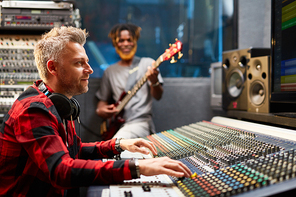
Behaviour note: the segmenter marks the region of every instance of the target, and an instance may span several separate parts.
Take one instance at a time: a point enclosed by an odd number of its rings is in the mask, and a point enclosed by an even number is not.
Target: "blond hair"
[[[71,27],[66,27],[65,26],[58,28],[56,27],[47,33],[43,34],[41,39],[36,45],[34,50],[34,54],[35,60],[39,74],[41,79],[46,79],[48,75],[47,66],[47,62],[48,60],[59,61],[59,58],[61,54],[62,54],[65,47],[69,42],[73,42],[81,44],[82,46],[85,44],[88,34],[86,31],[79,28]]]

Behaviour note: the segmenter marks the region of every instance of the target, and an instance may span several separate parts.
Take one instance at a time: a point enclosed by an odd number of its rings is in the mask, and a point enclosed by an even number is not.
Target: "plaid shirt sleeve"
[[[82,159],[92,159],[111,158],[116,154],[120,154],[115,148],[115,140],[117,139],[110,139],[112,140],[98,142],[88,143],[81,143],[79,154],[79,158]],[[80,137],[79,140],[80,142]]]

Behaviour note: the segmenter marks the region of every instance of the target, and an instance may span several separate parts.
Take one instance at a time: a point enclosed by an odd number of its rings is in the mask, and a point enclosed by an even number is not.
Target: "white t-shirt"
[[[106,69],[102,78],[99,90],[95,93],[98,99],[104,101],[109,101],[111,98],[117,102],[122,94],[125,90],[127,82],[129,75],[130,66],[121,66],[116,63]],[[129,101],[124,108],[124,113],[123,117],[126,123],[136,122],[143,121],[150,121],[152,124],[152,96],[150,93],[150,83],[148,80],[137,92]],[[152,65],[153,59],[146,57],[142,57],[138,65],[140,67],[138,68],[135,83],[143,77],[147,71],[147,67]],[[163,83],[163,79],[159,73],[158,79],[161,84]]]

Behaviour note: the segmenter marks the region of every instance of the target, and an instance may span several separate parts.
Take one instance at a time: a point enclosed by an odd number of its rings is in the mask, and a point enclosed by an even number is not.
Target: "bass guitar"
[[[119,129],[121,126],[125,121],[123,118],[123,110],[126,105],[130,100],[145,83],[147,80],[146,74],[138,81],[137,82],[130,91],[126,92],[124,91],[121,95],[119,99],[115,104],[116,107],[118,111],[115,115],[108,119],[104,120],[100,127],[100,131],[102,139],[103,140],[107,140],[112,138]],[[171,59],[170,63],[174,63],[178,62],[175,59],[174,55],[178,54],[178,59],[179,59],[184,55],[181,53],[182,47],[182,42],[176,39],[176,42],[173,44],[169,44],[170,48],[166,49],[164,53],[160,56],[158,58],[155,62],[154,66],[152,67],[157,68],[163,62]]]

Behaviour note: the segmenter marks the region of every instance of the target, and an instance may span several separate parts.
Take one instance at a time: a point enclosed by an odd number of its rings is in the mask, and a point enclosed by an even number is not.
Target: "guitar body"
[[[103,141],[111,139],[125,122],[125,120],[123,117],[124,110],[121,110],[120,113],[119,113],[104,121],[101,126],[101,135]],[[125,97],[126,93],[127,92],[122,92],[122,93],[119,99],[119,100],[113,105],[118,106],[122,100]]]
[[[116,133],[125,121],[123,118],[123,109],[124,107],[128,102],[145,83],[147,80],[147,78],[145,74],[134,86],[128,93],[124,92],[121,95],[119,99],[120,100],[115,103],[116,108],[118,109],[119,113],[108,119],[101,124],[101,129],[100,127],[101,135],[103,140],[108,140],[112,138]],[[178,54],[178,59],[180,59],[181,58],[183,54],[181,52],[182,46],[182,42],[181,42],[176,39],[176,41],[174,44],[170,45],[170,48],[165,50],[165,52],[155,61],[154,68],[156,68],[164,61],[171,59],[170,63],[175,63],[176,61],[174,57],[174,55]]]

